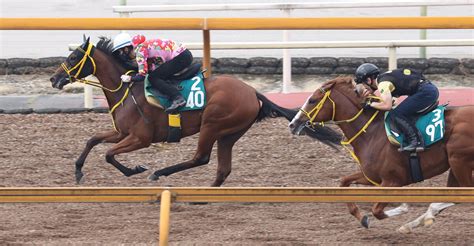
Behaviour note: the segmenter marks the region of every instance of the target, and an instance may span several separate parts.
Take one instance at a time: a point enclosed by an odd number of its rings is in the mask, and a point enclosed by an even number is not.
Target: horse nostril
[[[51,77],[50,80],[52,83],[55,83],[55,78],[53,77]]]

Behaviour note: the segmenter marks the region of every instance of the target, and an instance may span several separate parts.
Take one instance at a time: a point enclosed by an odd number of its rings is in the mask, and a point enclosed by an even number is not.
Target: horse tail
[[[295,117],[298,112],[298,109],[288,109],[277,105],[271,101],[263,95],[257,92],[256,94],[258,99],[262,102],[262,105],[259,112],[257,116],[256,123],[266,118],[285,117],[289,122]],[[320,141],[325,144],[337,150],[338,150],[336,146],[340,145],[342,137],[339,133],[328,127],[320,127],[310,130],[305,130],[305,134],[314,139]]]
[[[279,106],[271,101],[262,94],[257,92],[256,95],[257,97],[262,103],[261,107],[256,119],[256,123],[264,119],[269,118],[284,117],[289,121],[290,121],[295,117],[298,112],[298,110],[284,108]]]

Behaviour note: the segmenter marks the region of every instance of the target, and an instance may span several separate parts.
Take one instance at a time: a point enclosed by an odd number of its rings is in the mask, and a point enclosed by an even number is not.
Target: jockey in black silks
[[[365,97],[372,93],[381,98],[380,102],[369,102],[367,106],[380,110],[387,111],[391,110],[391,117],[392,121],[403,133],[407,139],[408,144],[400,149],[402,151],[424,151],[423,139],[415,125],[416,115],[438,102],[439,93],[438,88],[428,80],[420,73],[409,69],[397,69],[381,73],[378,67],[370,63],[364,63],[357,68],[355,75],[355,81],[357,85],[365,84],[374,91],[371,92],[365,88],[362,94]],[[393,105],[393,97],[398,97],[404,95],[409,96],[396,107],[392,109]]]

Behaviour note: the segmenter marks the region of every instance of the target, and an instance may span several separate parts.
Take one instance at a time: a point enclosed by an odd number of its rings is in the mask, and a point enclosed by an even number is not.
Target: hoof
[[[138,165],[134,168],[136,173],[136,174],[144,172],[148,170],[149,168],[147,166],[143,165]]]
[[[159,178],[159,176],[154,173],[152,174],[147,178],[151,181],[157,181]]]
[[[368,215],[364,215],[362,219],[361,220],[361,225],[368,229],[369,227],[369,217]]]
[[[397,230],[399,233],[408,234],[412,232],[412,229],[409,227],[405,225],[402,226]]]
[[[76,184],[81,184],[83,177],[84,176],[82,172],[76,172],[75,175],[76,180]]]
[[[423,222],[423,225],[426,227],[431,226],[434,222],[434,218],[425,218]]]

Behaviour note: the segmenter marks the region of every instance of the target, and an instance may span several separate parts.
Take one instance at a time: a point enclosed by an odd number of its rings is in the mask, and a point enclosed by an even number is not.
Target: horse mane
[[[99,40],[96,45],[96,48],[100,50],[108,55],[112,56],[113,42],[111,39],[100,35]]]
[[[322,88],[326,91],[337,87],[338,92],[339,91],[351,100],[355,102],[358,100],[355,93],[354,92],[355,88],[353,82],[353,80],[351,76],[339,76],[335,78],[322,84],[321,87]]]
[[[127,59],[122,56],[117,52],[113,52],[113,41],[109,38],[102,36],[100,36],[96,46],[97,49],[112,57],[118,64],[127,70],[131,70],[138,71],[138,67],[134,62]]]
[[[353,90],[352,77],[348,76],[339,76],[331,80],[324,82],[321,86],[321,88],[323,88],[326,90],[330,89],[334,86],[338,85],[342,85],[347,88],[349,85],[351,90],[352,88]]]

